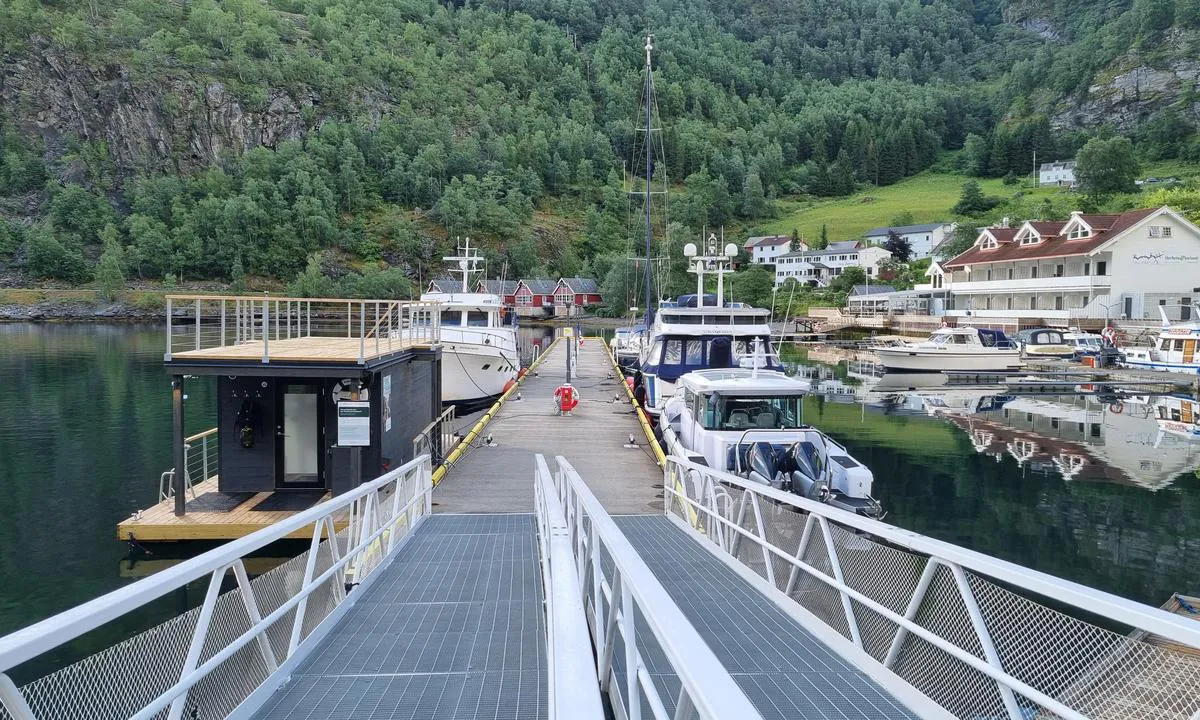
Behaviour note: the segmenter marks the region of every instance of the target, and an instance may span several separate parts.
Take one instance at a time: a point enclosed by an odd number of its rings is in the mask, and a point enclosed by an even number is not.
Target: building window
[[[1090,263],[1086,262],[1083,265],[1083,270],[1082,274],[1085,276],[1090,275]]]
[[[1010,296],[1007,299],[1007,309],[1012,311],[1013,307],[1013,298],[1014,297]]]
[[[1054,277],[1064,277],[1064,267],[1061,263],[1055,266]]]
[[[519,305],[531,305],[531,296],[522,294],[516,295],[516,303]]]
[[[1038,276],[1038,272],[1039,268],[1036,265],[1031,268],[1030,273],[1030,278],[1036,279]]]
[[[1106,271],[1107,265],[1106,261],[1098,261],[1096,264],[1096,276],[1106,276]]]
[[[1021,240],[1021,245],[1029,245],[1036,244],[1040,241],[1040,237],[1034,234],[1026,234]]]
[[[1014,268],[1009,268],[1007,272],[1007,279],[1011,280],[1014,279],[1014,272],[1015,272]]]
[[[1069,240],[1087,238],[1091,236],[1091,231],[1081,226],[1076,226],[1068,235]]]
[[[1170,226],[1149,226],[1149,238],[1170,238],[1172,229]]]

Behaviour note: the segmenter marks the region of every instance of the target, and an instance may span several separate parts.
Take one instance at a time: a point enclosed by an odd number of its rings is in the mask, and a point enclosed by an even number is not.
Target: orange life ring
[[[1121,414],[1124,408],[1123,403],[1119,402],[1115,402],[1109,405],[1110,412],[1114,414]]]
[[[579,401],[578,394],[574,387],[569,384],[565,384],[556,388],[554,392],[554,397],[560,413],[566,413],[570,412],[578,405]]]

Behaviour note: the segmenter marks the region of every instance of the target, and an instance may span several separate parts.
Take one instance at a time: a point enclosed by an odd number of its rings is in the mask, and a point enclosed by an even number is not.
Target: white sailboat
[[[468,406],[490,402],[503,393],[507,384],[516,378],[519,368],[516,329],[505,323],[502,317],[502,298],[493,294],[471,292],[470,278],[482,259],[477,253],[472,253],[469,237],[458,255],[442,258],[453,264],[462,276],[461,292],[425,292],[420,299],[441,302],[440,333],[442,345],[441,375],[443,403]]]

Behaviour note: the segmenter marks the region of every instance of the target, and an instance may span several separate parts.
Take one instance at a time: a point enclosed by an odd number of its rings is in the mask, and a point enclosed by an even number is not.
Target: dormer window
[[[1022,245],[1031,245],[1039,243],[1041,239],[1039,235],[1032,233],[1027,233],[1021,238],[1020,243]]]
[[[1091,230],[1081,225],[1076,225],[1068,234],[1068,239],[1073,240],[1087,238],[1091,236]]]
[[[985,250],[990,249],[995,249],[998,245],[994,237],[989,235],[982,240],[980,247]]]

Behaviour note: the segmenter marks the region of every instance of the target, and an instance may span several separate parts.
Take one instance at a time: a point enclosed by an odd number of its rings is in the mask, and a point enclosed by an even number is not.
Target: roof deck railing
[[[540,485],[565,516],[567,535],[578,572],[578,582],[596,650],[596,665],[592,677],[599,677],[600,691],[609,695],[617,716],[637,720],[647,715],[658,720],[684,718],[753,720],[762,717],[687,618],[571,465],[559,456],[552,474],[541,455],[535,459]],[[670,711],[643,655],[643,648],[659,647],[681,684]],[[550,485],[541,479],[550,474]]]
[[[428,456],[422,456],[370,482],[252,534],[192,558],[152,576],[0,638],[0,718],[15,720],[74,718],[101,720],[168,718],[225,717],[254,694],[264,699],[323,635],[344,608],[353,587],[369,585],[376,570],[431,511],[431,469]],[[203,604],[100,652],[19,687],[10,678],[11,671],[117,619],[144,611],[146,605],[190,584],[207,581]],[[308,551],[250,581],[244,562],[247,556],[308,526],[313,529]],[[221,592],[232,573],[232,589]]]
[[[850,659],[858,658],[877,679],[888,679],[890,690],[932,703],[956,717],[1022,720],[1057,718],[1065,720],[1144,718],[1193,720],[1200,709],[1200,657],[1153,643],[1155,635],[1191,649],[1200,649],[1200,625],[1170,613],[893,526],[671,456],[665,468],[665,512],[681,526],[716,545],[745,576]]]
[[[193,358],[202,351],[239,347],[261,357],[261,363],[267,363],[286,346],[289,358],[295,358],[297,349],[308,347],[317,357],[336,343],[335,351],[362,365],[369,358],[417,345],[433,345],[439,341],[441,304],[435,301],[407,300],[275,297],[265,294],[261,296],[171,295],[166,297],[166,343],[164,359],[170,363],[178,353],[190,353]],[[304,340],[330,339],[335,343],[300,343]],[[206,354],[210,358],[233,357],[227,352]]]

